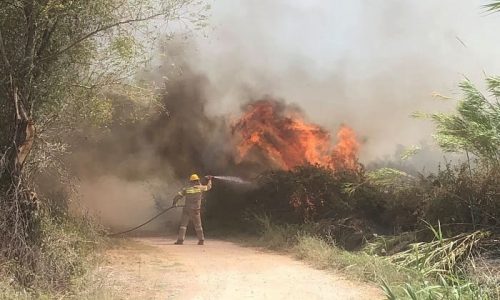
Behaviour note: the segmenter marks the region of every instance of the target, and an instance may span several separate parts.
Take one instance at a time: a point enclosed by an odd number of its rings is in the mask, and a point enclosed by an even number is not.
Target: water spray
[[[180,207],[184,207],[185,206],[181,206],[172,205],[172,206],[167,208],[163,210],[159,213],[145,222],[137,226],[127,230],[115,233],[111,233],[107,235],[109,236],[115,236],[125,234],[136,230],[148,224],[171,209]],[[232,176],[214,176],[210,175],[204,177],[209,178],[213,178],[225,181],[241,184],[249,184],[252,182],[246,181],[238,177]]]
[[[232,182],[242,184],[250,184],[251,182],[244,180],[238,177],[232,176],[206,176],[208,177],[218,179],[220,180]]]

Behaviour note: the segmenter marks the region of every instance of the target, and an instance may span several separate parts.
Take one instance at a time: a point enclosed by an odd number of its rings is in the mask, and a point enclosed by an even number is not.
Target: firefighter
[[[185,197],[185,205],[183,209],[179,230],[177,241],[174,244],[179,245],[183,244],[189,220],[191,220],[194,226],[198,239],[198,245],[204,245],[204,237],[200,214],[202,193],[211,189],[212,185],[212,176],[207,176],[208,181],[206,185],[201,184],[199,176],[193,173],[190,177],[190,185],[182,189],[174,199],[172,204],[175,206],[179,200]]]

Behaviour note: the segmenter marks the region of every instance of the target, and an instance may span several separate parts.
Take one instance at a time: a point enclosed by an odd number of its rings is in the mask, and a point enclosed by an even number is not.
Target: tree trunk
[[[25,266],[32,266],[36,261],[36,242],[38,238],[37,214],[38,206],[36,199],[36,194],[32,192],[28,177],[23,170],[32,148],[36,134],[35,125],[26,110],[24,104],[19,98],[18,89],[15,83],[11,82],[10,94],[8,98],[12,105],[10,110],[12,123],[7,133],[10,137],[10,144],[3,156],[2,169],[0,173],[0,194],[1,198],[0,207],[2,211],[0,215],[0,250],[5,258],[13,259]],[[27,278],[18,278],[23,280],[31,280]]]

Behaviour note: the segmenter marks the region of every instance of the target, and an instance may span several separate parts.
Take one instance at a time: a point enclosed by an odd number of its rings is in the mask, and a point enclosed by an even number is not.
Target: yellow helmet
[[[195,181],[200,180],[199,176],[196,174],[192,174],[190,177],[190,181]]]

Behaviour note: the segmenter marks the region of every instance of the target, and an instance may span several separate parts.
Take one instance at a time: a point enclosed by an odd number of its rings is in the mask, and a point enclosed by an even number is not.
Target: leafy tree
[[[31,158],[30,154],[37,146],[49,150],[58,146],[40,141],[49,128],[66,129],[82,122],[102,124],[109,120],[112,110],[106,91],[115,85],[126,84],[138,64],[146,61],[154,41],[162,34],[168,21],[177,20],[185,26],[202,26],[206,18],[203,12],[208,8],[199,1],[189,0],[94,0],[86,1],[64,0],[3,0],[0,6],[0,225],[0,254],[7,259],[14,258],[22,265],[30,267],[36,259],[35,250],[39,234],[38,201],[32,183],[33,168],[27,168]],[[53,131],[50,135],[62,135],[63,131]],[[51,156],[42,156],[41,161],[50,160]]]
[[[430,115],[437,127],[436,132],[434,136],[440,145],[445,151],[456,152],[469,152],[480,158],[485,162],[492,163],[496,165],[500,165],[500,102],[497,100],[500,95],[500,77],[491,77],[487,79],[488,92],[492,95],[493,100],[489,100],[469,81],[461,82],[460,87],[464,94],[464,99],[459,102],[457,108],[457,112],[453,114],[438,113]]]

